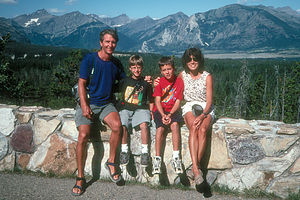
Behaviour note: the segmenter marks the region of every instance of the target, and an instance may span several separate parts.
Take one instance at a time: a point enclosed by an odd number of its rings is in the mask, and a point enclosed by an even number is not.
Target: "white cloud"
[[[65,2],[66,5],[71,5],[78,0],[68,0],[66,1]]]
[[[265,0],[237,0],[237,3],[240,4],[254,3],[256,3],[264,1]]]
[[[300,9],[295,10],[300,13]]]
[[[66,12],[64,10],[60,10],[57,8],[51,8],[46,10],[49,10],[47,11],[53,14],[60,14]]]
[[[18,3],[17,0],[0,0],[0,4],[14,4]]]
[[[238,0],[237,3],[240,4],[246,4],[248,0]]]

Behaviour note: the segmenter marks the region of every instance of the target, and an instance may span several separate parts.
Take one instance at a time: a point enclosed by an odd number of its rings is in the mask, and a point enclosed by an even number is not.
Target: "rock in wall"
[[[210,185],[214,184],[223,185],[233,189],[240,190],[256,188],[275,194],[281,197],[287,197],[289,192],[298,192],[300,188],[300,124],[285,124],[281,122],[261,120],[249,120],[226,118],[221,118],[214,123],[207,136],[207,148],[201,165],[207,180]],[[10,105],[0,105],[0,170],[12,170],[16,168],[23,170],[39,171],[43,173],[66,174],[76,174],[77,167],[76,162],[76,148],[78,132],[75,126],[74,118],[75,110],[71,109],[52,110],[38,106],[22,107]],[[132,180],[154,184],[170,185],[179,183],[190,186],[194,185],[193,181],[186,176],[186,172],[191,169],[191,162],[188,142],[189,132],[185,125],[181,129],[181,154],[185,174],[177,175],[172,168],[170,161],[172,157],[172,133],[168,133],[166,139],[163,150],[162,175],[153,175],[151,163],[147,168],[141,167],[140,162],[141,151],[140,146],[141,137],[140,131],[132,130],[129,135],[131,157],[130,162],[126,167],[122,167],[122,174],[125,180]],[[108,127],[99,124],[93,128],[93,132],[88,145],[88,155],[85,170],[86,174],[97,178],[108,178],[108,173],[103,165],[108,158],[110,131]],[[155,127],[151,125],[150,130],[151,143],[149,143],[151,157],[155,151],[154,147]]]

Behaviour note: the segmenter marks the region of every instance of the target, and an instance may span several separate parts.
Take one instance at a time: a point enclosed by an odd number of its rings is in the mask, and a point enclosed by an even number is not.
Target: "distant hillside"
[[[207,51],[246,51],[260,49],[285,49],[289,48],[300,49],[300,15],[295,11],[287,7],[276,9],[271,7],[259,6],[246,6],[238,4],[234,4],[188,16],[181,12],[170,15],[158,20],[154,20],[148,17],[134,20],[124,14],[113,18],[102,18],[93,14],[86,15],[79,12],[73,12],[60,16],[55,16],[42,9],[30,14],[18,16],[12,19],[8,19],[0,18],[0,35],[10,32],[13,40],[21,42],[30,42],[35,44],[61,46],[65,46],[90,49],[95,48],[99,48],[99,32],[104,29],[109,27],[117,29],[120,37],[120,41],[116,50],[124,51],[151,52],[165,54],[180,54],[187,48],[193,46],[198,46]]]
[[[46,46],[30,44],[28,43],[23,43],[12,41],[10,41],[6,46],[5,50],[5,54],[11,57],[18,58],[22,58],[26,53],[26,57],[32,58],[35,57],[46,57],[46,56],[54,58],[53,60],[57,59],[57,61],[61,60],[69,56],[71,51],[77,50],[75,48],[65,47]],[[81,49],[82,53],[85,54],[89,52],[89,51],[85,49]]]

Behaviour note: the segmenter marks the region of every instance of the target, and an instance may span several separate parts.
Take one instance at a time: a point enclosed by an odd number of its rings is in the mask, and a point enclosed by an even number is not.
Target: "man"
[[[76,125],[79,131],[78,141],[76,149],[78,172],[78,176],[76,179],[76,183],[72,190],[72,195],[77,196],[81,195],[85,191],[86,183],[84,176],[84,170],[87,154],[87,143],[90,135],[91,125],[98,120],[100,120],[107,124],[111,129],[109,157],[105,164],[105,167],[109,172],[111,180],[116,183],[120,181],[121,177],[115,158],[121,135],[122,126],[118,112],[112,103],[113,89],[116,82],[122,79],[126,76],[121,62],[112,55],[117,45],[118,40],[118,36],[115,30],[107,29],[100,33],[100,42],[101,50],[93,53],[87,54],[82,61],[80,69],[80,75],[78,83],[78,87],[80,100],[80,106],[77,107],[75,117]]]

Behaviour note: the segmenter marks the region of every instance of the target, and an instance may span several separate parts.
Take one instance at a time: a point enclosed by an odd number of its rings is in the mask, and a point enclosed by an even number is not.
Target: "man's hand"
[[[86,106],[82,106],[82,115],[87,118],[90,119],[94,118],[93,117],[93,113],[89,106],[87,104]]]

